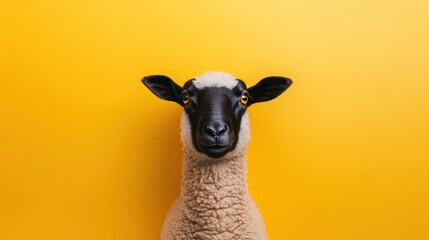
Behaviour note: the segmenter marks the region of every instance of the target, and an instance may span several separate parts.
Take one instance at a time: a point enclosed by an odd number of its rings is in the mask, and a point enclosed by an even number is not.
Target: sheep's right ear
[[[168,101],[172,101],[177,103],[183,106],[183,102],[180,100],[182,93],[183,88],[176,84],[173,80],[166,76],[162,75],[150,75],[152,76],[147,76],[142,79],[143,84],[147,87],[148,87],[150,91],[160,98]]]

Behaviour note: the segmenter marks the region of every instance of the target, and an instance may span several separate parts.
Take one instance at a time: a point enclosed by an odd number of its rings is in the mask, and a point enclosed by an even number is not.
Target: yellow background
[[[252,106],[249,110],[252,126],[252,138],[248,153],[250,190],[263,215],[270,239],[385,240],[429,239],[429,0],[394,1],[386,0],[339,1],[135,1],[82,1],[17,1],[3,1],[0,5],[1,36],[0,107],[0,239],[63,240],[118,240],[157,239],[165,213],[179,192],[181,161],[179,130],[180,107],[173,103],[163,102],[151,94],[139,81],[146,74],[166,74],[181,84],[188,79],[208,70],[224,70],[252,85],[267,75],[283,75],[294,79],[294,84],[282,96],[271,102]]]

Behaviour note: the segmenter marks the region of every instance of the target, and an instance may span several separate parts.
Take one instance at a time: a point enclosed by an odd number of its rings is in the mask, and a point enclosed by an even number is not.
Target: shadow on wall
[[[134,174],[132,186],[135,196],[131,201],[136,201],[133,209],[137,211],[134,216],[138,218],[136,222],[144,224],[142,226],[136,226],[137,236],[143,237],[140,239],[159,239],[159,235],[164,218],[168,210],[180,192],[180,185],[182,162],[182,154],[180,138],[180,120],[181,112],[180,108],[174,109],[175,106],[161,106],[169,109],[160,111],[160,106],[143,106],[142,115],[139,116],[133,134],[136,138],[133,143],[136,144],[133,148],[135,157],[133,165],[138,169],[130,169]]]

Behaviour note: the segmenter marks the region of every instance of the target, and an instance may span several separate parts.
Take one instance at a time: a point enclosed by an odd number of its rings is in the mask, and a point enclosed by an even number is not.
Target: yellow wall
[[[283,75],[293,78],[294,84],[284,95],[272,102],[254,105],[249,109],[253,136],[248,153],[250,190],[264,217],[270,239],[293,239],[360,240],[429,239],[429,0],[392,1],[385,0],[339,1],[134,1],[82,1],[23,1],[3,1],[0,5],[0,67],[0,239],[63,240],[118,240],[157,239],[164,215],[179,191],[181,153],[179,139],[180,106],[157,99],[140,82],[142,76],[155,73],[168,75],[180,83],[207,70],[222,70],[232,73],[251,85],[267,75]]]

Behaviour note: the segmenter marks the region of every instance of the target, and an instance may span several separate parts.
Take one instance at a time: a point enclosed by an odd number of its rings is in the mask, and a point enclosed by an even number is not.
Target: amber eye
[[[240,102],[244,105],[246,105],[249,99],[246,93],[242,95],[240,99]]]
[[[182,101],[185,105],[189,103],[190,99],[189,95],[187,94],[189,93],[184,92],[182,95]]]

